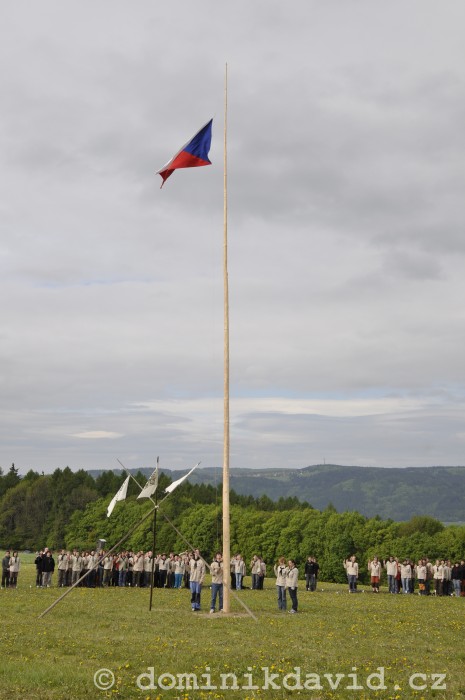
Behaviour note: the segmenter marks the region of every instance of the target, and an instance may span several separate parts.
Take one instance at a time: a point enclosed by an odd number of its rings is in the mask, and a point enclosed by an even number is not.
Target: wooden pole
[[[152,550],[151,573],[150,591],[149,606],[149,613],[152,609],[153,592],[154,584],[154,580],[156,543],[156,538],[157,516],[157,508],[155,508],[153,520],[153,539]],[[155,493],[155,505],[156,503],[156,491]]]
[[[228,261],[227,218],[227,97],[227,81],[228,75],[226,62],[225,67],[224,112],[224,216],[223,261],[224,303],[224,433],[223,456],[223,498],[222,502],[223,534],[223,609],[225,613],[230,613],[230,524],[229,473],[230,436],[229,413],[229,306]]]
[[[157,484],[157,488],[154,495],[155,497],[155,508],[153,520],[153,536],[152,551],[151,574],[150,590],[149,607],[149,613],[152,609],[153,592],[154,582],[155,561],[156,551],[156,537],[157,515],[157,496],[158,482]],[[157,474],[159,479],[159,457],[157,457]]]

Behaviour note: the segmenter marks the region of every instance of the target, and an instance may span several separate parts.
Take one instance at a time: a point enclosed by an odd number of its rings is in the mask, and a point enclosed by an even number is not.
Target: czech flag
[[[199,130],[176,154],[165,166],[156,173],[162,176],[162,187],[167,178],[172,174],[175,169],[203,166],[211,164],[208,155],[211,146],[212,130],[212,119]]]

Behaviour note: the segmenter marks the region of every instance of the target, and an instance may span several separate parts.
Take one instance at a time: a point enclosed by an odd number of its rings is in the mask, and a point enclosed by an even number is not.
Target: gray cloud
[[[2,111],[0,118],[0,281],[3,304],[0,313],[0,465],[52,469],[58,466],[114,467],[116,458],[141,467],[163,454],[166,466],[215,465],[222,462],[223,319],[222,314],[223,79],[225,59],[229,66],[229,251],[231,318],[232,466],[301,466],[322,460],[396,466],[463,462],[463,299],[464,81],[462,28],[465,8],[458,0],[441,7],[428,0],[379,6],[372,3],[299,2],[290,10],[274,0],[225,6],[206,0],[161,8],[145,0],[130,8],[122,1],[83,2],[73,8],[53,0],[43,4],[10,5],[4,10],[0,32]],[[213,114],[212,167],[176,172],[161,191],[156,171]],[[388,402],[375,411],[374,399]]]

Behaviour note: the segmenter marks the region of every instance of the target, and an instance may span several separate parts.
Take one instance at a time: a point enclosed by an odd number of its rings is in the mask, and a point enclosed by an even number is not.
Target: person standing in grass
[[[288,588],[292,603],[292,607],[289,613],[297,613],[298,607],[297,591],[298,583],[298,570],[296,567],[294,560],[288,560],[288,569],[286,577],[286,587]]]
[[[20,559],[17,552],[15,551],[10,559],[9,566],[9,587],[17,588],[17,581],[18,575],[20,568]]]
[[[219,612],[222,612],[223,608],[223,568],[222,555],[219,551],[215,557],[215,559],[212,563],[210,569],[212,584],[212,593],[211,598],[210,613],[215,613],[216,599],[218,596],[219,604]]]
[[[182,556],[182,560],[184,565],[184,573],[183,580],[184,586],[186,589],[190,589],[190,568],[189,563],[191,558],[190,553],[185,552]]]
[[[103,580],[102,585],[109,588],[112,576],[113,559],[112,555],[106,555],[103,560]]]
[[[251,570],[252,586],[252,590],[259,590],[259,579],[261,572],[261,561],[259,556],[254,555],[250,565]]]
[[[127,552],[123,551],[119,556],[117,560],[118,568],[118,587],[126,587],[126,582],[128,567],[128,561]]]
[[[241,554],[237,554],[235,558],[235,572],[236,586],[236,590],[242,590],[242,582],[246,572],[245,562],[243,560]]]
[[[453,594],[452,591],[452,568],[450,560],[445,560],[444,564],[443,583],[444,588],[443,589],[443,594],[448,596]]]
[[[397,569],[396,580],[396,592],[400,594],[402,590],[401,569],[401,564],[398,558],[396,558]]]
[[[48,549],[42,563],[42,587],[50,587],[51,583],[51,578],[55,568],[55,562],[51,550]]]
[[[278,597],[278,609],[282,611],[286,611],[287,604],[286,603],[286,579],[288,571],[285,559],[282,555],[274,567],[274,571],[276,578],[276,585]]]
[[[167,571],[169,565],[165,553],[161,553],[163,554],[159,557],[158,566],[158,587],[163,588],[165,587],[167,579]]]
[[[308,590],[312,592],[316,590],[317,585],[317,581],[319,570],[319,565],[315,557],[310,557],[309,570],[309,581]]]
[[[176,554],[174,564],[174,588],[181,589],[184,574],[185,570],[185,565],[182,556]]]
[[[192,611],[196,612],[200,610],[201,602],[201,594],[202,586],[205,575],[205,565],[203,560],[201,559],[199,550],[195,548],[193,556],[190,561],[190,579],[191,601]]]
[[[414,592],[415,583],[416,569],[416,565],[415,565],[413,560],[411,558],[409,561],[411,567],[412,573],[411,578],[409,584],[409,591],[412,595]]]
[[[433,566],[433,575],[435,583],[435,592],[436,596],[443,596],[443,561],[436,560],[435,564]]]
[[[141,550],[134,556],[133,575],[134,578],[133,583],[134,587],[141,587],[141,582],[143,585],[144,560],[144,554]]]
[[[465,595],[465,561],[463,558],[460,562],[460,566],[461,584],[461,590],[460,594],[463,598]]]
[[[9,564],[11,556],[10,550],[7,550],[2,560],[2,574],[1,587],[6,589],[9,585],[10,577]]]
[[[126,581],[127,586],[131,587],[133,584],[134,562],[134,554],[131,550],[128,554],[128,567]]]
[[[71,585],[76,584],[79,579],[82,566],[82,556],[78,550],[74,549],[71,558]]]
[[[431,582],[433,574],[432,567],[431,563],[427,557],[422,557],[422,561],[425,566],[426,570],[425,589],[425,595],[430,595],[431,591]]]
[[[412,576],[412,569],[411,565],[407,559],[405,559],[401,565],[401,572],[402,590],[404,594],[410,593],[410,583]]]
[[[356,591],[358,575],[359,571],[358,566],[355,555],[352,555],[351,557],[343,562],[343,565],[346,570],[347,577],[348,579],[349,593],[355,593]]]
[[[309,591],[310,587],[311,573],[312,557],[308,555],[305,565],[304,571],[306,582],[306,591]]]
[[[416,573],[418,584],[419,591],[419,595],[426,595],[426,580],[427,572],[426,563],[422,558],[418,562],[416,569]]]
[[[41,587],[42,583],[42,565],[45,554],[43,550],[36,553],[36,557],[34,562],[36,569],[36,587]]]
[[[258,590],[263,590],[264,586],[264,581],[266,577],[266,564],[262,557],[260,557],[260,570],[258,582]]]
[[[460,564],[456,561],[451,570],[451,577],[453,588],[453,593],[456,597],[460,597],[461,589],[461,581]]]
[[[232,590],[236,590],[236,580],[235,569],[236,559],[235,557],[231,557],[230,564],[230,589]]]
[[[258,555],[253,555],[253,556],[250,562],[251,582],[251,586],[252,590],[258,589],[258,577],[260,569],[260,564]]]
[[[379,586],[381,574],[381,563],[376,556],[368,562],[368,571],[370,572],[371,580],[371,584],[373,593],[379,593]]]
[[[396,583],[397,569],[397,563],[392,555],[387,561],[384,561],[384,566],[386,569],[388,585],[388,589],[390,594],[394,594],[398,592]]]
[[[146,587],[150,587],[151,583],[152,569],[152,550],[146,552],[144,556],[144,564],[143,581],[142,585]]]
[[[79,576],[80,580],[85,575],[87,568],[87,560],[89,556],[89,552],[88,551],[84,551],[82,552],[81,561],[81,568]],[[79,585],[81,587],[85,586],[86,584],[85,578]]]
[[[57,566],[58,572],[58,584],[57,582],[58,587],[64,587],[65,583],[68,566],[68,555],[63,548],[58,556],[58,562]]]

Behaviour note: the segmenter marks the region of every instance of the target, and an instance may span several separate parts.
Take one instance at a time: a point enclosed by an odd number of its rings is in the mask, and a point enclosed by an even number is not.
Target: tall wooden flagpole
[[[223,530],[223,609],[225,613],[230,613],[230,529],[229,464],[230,441],[229,426],[229,296],[228,273],[227,218],[227,76],[227,62],[225,68],[224,115],[224,228],[223,261],[224,301],[224,433],[223,456],[223,498],[222,502]]]
[[[154,512],[153,525],[153,537],[152,550],[151,573],[150,590],[149,607],[149,611],[153,610],[152,609],[153,592],[154,584],[155,561],[156,553],[156,539],[157,517],[157,512],[158,508],[156,507]],[[157,457],[157,486],[158,488],[159,468],[159,457]],[[155,501],[151,499],[155,506],[157,506],[157,488],[154,494]]]

